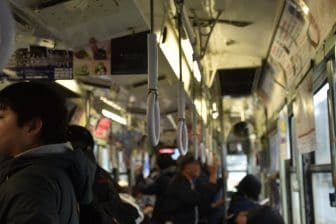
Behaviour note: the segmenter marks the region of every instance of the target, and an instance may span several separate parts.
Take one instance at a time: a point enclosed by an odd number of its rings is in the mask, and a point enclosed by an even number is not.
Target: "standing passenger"
[[[64,99],[51,89],[41,83],[24,82],[11,85],[0,91],[0,152],[12,158],[0,164],[0,224],[10,223],[25,224],[78,224],[78,203],[89,203],[91,199],[91,189],[95,171],[94,164],[87,159],[82,152],[71,150],[71,145],[66,143],[67,111]]]
[[[172,178],[176,173],[176,165],[170,154],[158,154],[157,164],[160,172],[158,178],[152,183],[147,185],[139,184],[138,189],[141,193],[151,195],[156,195],[156,200],[153,212],[152,219],[152,223],[157,224],[164,223],[164,218],[162,213],[163,205],[165,199],[167,188]]]
[[[199,214],[198,208],[200,201],[200,194],[196,191],[194,183],[195,179],[199,176],[200,172],[200,165],[198,161],[194,159],[194,155],[188,153],[188,154],[180,158],[179,163],[180,170],[173,178],[171,182],[168,187],[167,192],[166,199],[164,203],[164,210],[166,213],[169,220],[176,224],[197,224],[199,219]]]
[[[237,187],[237,191],[232,197],[228,211],[229,221],[228,223],[233,223],[237,215],[241,212],[246,212],[259,206],[258,203],[259,195],[261,191],[261,184],[258,178],[250,174],[248,174],[240,181]]]

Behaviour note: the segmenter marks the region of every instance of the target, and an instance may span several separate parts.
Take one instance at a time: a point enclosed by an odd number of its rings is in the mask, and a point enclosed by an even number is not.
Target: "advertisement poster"
[[[106,144],[108,141],[110,135],[111,125],[111,120],[107,118],[101,118],[98,123],[95,130],[94,135],[95,139],[100,143],[102,144]]]
[[[280,146],[280,159],[283,160],[287,160],[291,158],[290,147],[289,143],[288,124],[288,118],[287,107],[285,107],[280,111],[278,123],[278,127]]]
[[[271,173],[273,172],[275,172],[279,171],[279,155],[280,157],[279,148],[279,137],[278,132],[274,131],[276,132],[271,133],[268,137],[269,137],[269,142],[270,160],[270,166],[269,171],[270,169]]]
[[[309,77],[302,83],[298,89],[296,100],[294,104],[294,114],[295,118],[297,147],[299,153],[308,153],[316,150],[315,122],[313,97],[312,80],[311,76],[307,76]]]
[[[38,46],[31,46],[28,48],[18,48],[10,59],[2,75],[10,80],[53,80],[65,80],[72,79],[73,77],[72,69],[73,65],[73,56],[72,52],[64,50],[56,50]]]
[[[83,48],[75,51],[73,59],[74,67],[74,76],[85,76],[90,75],[103,76],[111,74],[111,42],[110,40],[102,42],[98,42],[94,39],[91,38],[89,46]]]

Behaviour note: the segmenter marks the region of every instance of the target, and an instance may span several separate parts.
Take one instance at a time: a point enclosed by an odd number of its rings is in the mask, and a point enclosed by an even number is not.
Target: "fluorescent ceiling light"
[[[193,74],[195,79],[199,82],[201,82],[202,75],[201,74],[199,66],[197,61],[194,61],[193,66]]]
[[[127,187],[128,186],[128,182],[125,180],[119,180],[118,183],[119,186],[123,187]]]
[[[56,45],[55,41],[47,39],[45,39],[41,38],[41,40],[40,38],[37,44],[40,46],[52,49],[54,49]]]
[[[193,49],[189,39],[184,39],[181,44],[182,46],[183,51],[188,64],[189,64],[189,66],[193,71],[195,79],[199,82],[201,81],[201,75],[200,68],[197,61],[193,60]]]
[[[77,82],[78,81],[72,80],[56,80],[56,84],[57,83],[70,90],[79,94],[81,94],[81,89]]]
[[[219,116],[219,112],[216,111],[212,113],[212,115],[213,119],[217,119]]]
[[[217,106],[216,102],[213,102],[212,107],[213,111],[217,111]]]
[[[200,99],[195,99],[194,104],[199,115],[200,115],[202,119],[206,124],[207,120],[207,111],[206,102],[203,98],[202,100]]]
[[[126,118],[123,117],[107,110],[104,109],[103,108],[102,113],[105,117],[110,118],[110,119],[123,125],[126,125],[127,123],[127,122]]]
[[[181,42],[181,44],[183,51],[184,54],[188,64],[189,64],[190,68],[192,67],[193,63],[193,49],[191,44],[189,40],[190,39],[183,39]]]
[[[117,104],[110,100],[105,97],[100,97],[101,102],[102,101],[106,104],[117,110],[123,110],[123,108]]]
[[[13,77],[17,77],[17,73],[13,70],[5,68],[1,71],[4,71],[2,72],[9,76]]]
[[[308,15],[310,10],[308,6],[304,4],[302,7],[302,9],[305,15]]]
[[[172,115],[170,114],[168,115],[167,116],[168,120],[170,121],[174,129],[177,129],[177,125]]]

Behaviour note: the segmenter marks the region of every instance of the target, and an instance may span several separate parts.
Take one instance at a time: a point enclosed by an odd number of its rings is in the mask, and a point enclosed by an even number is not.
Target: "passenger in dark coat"
[[[237,216],[240,212],[245,212],[255,208],[259,206],[257,202],[261,191],[261,184],[260,182],[255,176],[248,174],[240,181],[237,187],[237,191],[232,197],[228,211],[229,223],[234,223],[234,221]]]
[[[179,164],[180,170],[173,178],[167,189],[167,193],[164,208],[167,218],[175,224],[193,224],[198,223],[199,218],[199,214],[198,208],[200,201],[200,194],[196,190],[194,183],[195,179],[199,176],[200,172],[200,165],[198,161],[194,160],[194,156],[188,153],[188,154],[180,158]]]
[[[0,152],[10,158],[0,164],[0,224],[78,224],[78,203],[89,203],[92,197],[91,190],[96,167],[80,151],[74,152],[66,141],[65,135],[67,124],[67,112],[64,99],[48,87],[42,84],[34,83],[17,83],[0,91]]]
[[[241,212],[235,220],[237,224],[283,224],[285,223],[283,218],[278,211],[268,206],[261,206],[246,212]]]
[[[224,217],[224,201],[222,198],[218,198],[219,192],[221,191],[223,184],[223,179],[217,179],[217,173],[219,165],[219,162],[215,156],[214,164],[209,165],[207,164],[203,165],[201,175],[197,178],[195,183],[197,191],[201,194],[201,202],[199,207],[201,223],[220,223],[222,218]]]
[[[156,199],[152,216],[152,223],[164,223],[164,214],[162,214],[163,205],[166,194],[167,188],[171,180],[176,173],[176,162],[172,159],[170,154],[160,154],[157,159],[157,163],[159,170],[160,168],[159,176],[153,183],[149,184],[139,183],[138,189],[141,193],[151,195],[155,195]]]

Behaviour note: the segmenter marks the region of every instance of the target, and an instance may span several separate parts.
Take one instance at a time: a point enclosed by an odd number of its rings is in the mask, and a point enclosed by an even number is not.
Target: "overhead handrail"
[[[159,104],[157,82],[158,84],[158,65],[157,42],[157,38],[154,32],[154,4],[153,0],[150,1],[151,25],[151,32],[147,35],[148,53],[148,85],[147,108],[147,130],[149,142],[153,147],[157,146],[159,142],[160,138],[160,109]]]
[[[5,1],[0,1],[0,70],[4,68],[4,67],[7,63],[13,51],[15,43],[15,22],[12,14],[8,5]]]
[[[185,98],[184,85],[182,77],[182,16],[183,4],[183,0],[178,0],[180,1],[176,1],[178,17],[178,34],[179,56],[179,79],[178,112],[178,119],[177,140],[177,144],[180,151],[182,155],[185,155],[188,151],[188,131],[186,123],[185,114]]]

